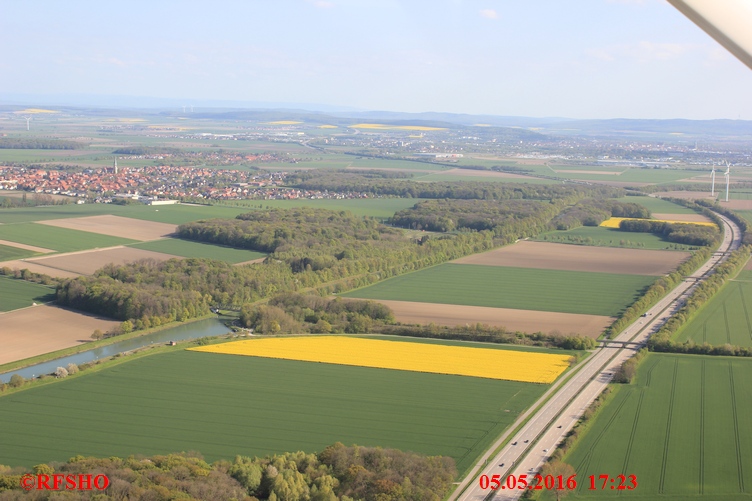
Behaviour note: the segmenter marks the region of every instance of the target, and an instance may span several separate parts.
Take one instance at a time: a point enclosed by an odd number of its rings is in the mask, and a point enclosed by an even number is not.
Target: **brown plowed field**
[[[657,213],[653,213],[651,218],[658,219],[671,220],[675,221],[692,222],[712,222],[709,218],[701,214],[679,214]]]
[[[154,259],[158,261],[163,261],[177,257],[169,254],[126,247],[115,247],[110,249],[84,251],[49,257],[35,258],[32,262],[48,267],[86,275],[91,274],[108,263],[114,263],[118,265],[142,259]]]
[[[0,262],[0,268],[7,267],[13,270],[17,269],[20,270],[27,269],[34,273],[44,274],[56,278],[75,278],[81,275],[80,274],[72,272],[44,266],[33,261],[19,260]]]
[[[22,249],[27,250],[34,252],[41,253],[47,253],[56,252],[53,250],[24,244],[5,240],[0,240],[0,245],[3,245]]]
[[[42,305],[0,314],[0,322],[3,326],[0,330],[0,364],[7,363],[78,345],[84,342],[91,341],[91,334],[97,329],[106,332],[120,323],[117,321],[80,313],[54,306]]]
[[[526,241],[522,241],[515,244],[499,248],[488,252],[467,256],[454,261],[454,263],[514,267],[626,274],[647,275],[662,275],[670,272],[691,255],[689,253],[657,250],[627,249]]]
[[[722,201],[719,202],[721,206],[729,208],[733,210],[752,210],[752,200],[736,200],[732,199],[728,202]]]
[[[102,234],[143,241],[153,240],[169,236],[176,231],[177,225],[135,219],[110,215],[95,216],[76,218],[70,218],[41,221],[37,223],[53,226]]]
[[[384,300],[377,301],[391,308],[398,322],[414,324],[425,324],[434,323],[438,325],[459,326],[468,324],[473,325],[479,323],[497,327],[503,327],[510,331],[518,331],[532,333],[537,332],[550,333],[555,331],[564,335],[577,333],[596,339],[615,319],[610,317],[591,315],[548,312],[525,310],[427,303]]]

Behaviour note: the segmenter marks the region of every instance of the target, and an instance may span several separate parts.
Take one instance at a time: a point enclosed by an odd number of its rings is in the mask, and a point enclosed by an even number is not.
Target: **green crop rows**
[[[32,306],[32,303],[43,303],[55,300],[55,290],[49,287],[44,286],[25,281],[0,276],[0,311],[9,311],[25,307]]]
[[[616,229],[601,227],[588,227],[584,226],[570,230],[545,232],[534,239],[542,241],[580,245],[633,248],[660,250],[686,250],[690,248],[686,245],[672,243],[662,239],[658,236],[648,233],[624,232]]]
[[[752,282],[752,271],[746,270],[739,273],[736,278],[725,285],[723,289],[712,298],[702,309],[677,335],[677,341],[692,340],[698,344],[707,343],[717,345],[729,344],[743,346],[752,346]]]
[[[565,459],[577,472],[578,488],[568,499],[620,498],[633,500],[664,499],[676,500],[697,497],[708,499],[749,499],[752,489],[752,429],[748,425],[748,417],[752,411],[752,390],[747,382],[752,379],[752,361],[736,358],[656,354],[649,354],[642,364],[633,385],[616,386],[616,392]],[[609,474],[612,478],[619,474],[636,475],[639,487],[633,491],[603,490],[597,480],[597,490],[589,490],[589,475]]]
[[[46,248],[62,252],[68,252],[88,249],[109,247],[136,242],[133,240],[89,232],[56,227],[32,223],[21,223],[0,225],[0,239]]]
[[[19,259],[37,255],[37,253],[28,250],[10,246],[4,245],[0,245],[0,261],[6,261]]]
[[[239,263],[265,257],[266,254],[258,252],[235,248],[190,241],[173,238],[167,238],[153,241],[130,245],[130,247],[180,256],[190,258],[210,258],[225,261],[229,263]]]
[[[348,297],[452,304],[614,316],[636,300],[645,288],[654,281],[655,277],[632,275],[582,272],[460,264],[445,264],[390,279],[366,288],[343,294]]]
[[[77,378],[0,397],[0,464],[29,466],[47,461],[64,461],[76,454],[102,456],[150,455],[192,450],[200,451],[208,460],[231,459],[238,454],[250,456],[301,450],[314,453],[335,442],[396,448],[432,455],[448,455],[455,458],[460,473],[472,465],[479,454],[524,410],[536,400],[549,386],[475,378],[182,351],[146,357]]]

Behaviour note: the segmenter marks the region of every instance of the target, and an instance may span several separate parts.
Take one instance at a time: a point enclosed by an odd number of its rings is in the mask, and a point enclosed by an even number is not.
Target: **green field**
[[[723,289],[712,298],[679,332],[675,339],[679,341],[692,340],[698,344],[707,343],[717,345],[729,344],[743,346],[752,346],[752,304],[748,301],[752,300],[752,270],[743,270],[736,278],[725,285]]]
[[[210,258],[228,262],[234,264],[261,258],[266,256],[266,254],[253,251],[223,246],[185,240],[174,238],[166,238],[158,240],[129,245],[130,247],[169,254],[189,258]]]
[[[425,199],[413,198],[372,198],[368,199],[322,199],[274,200],[250,200],[238,202],[248,209],[243,212],[255,209],[309,207],[323,209],[351,211],[354,215],[373,217],[379,219],[386,219],[393,216],[397,211],[412,207]]]
[[[0,276],[0,311],[9,311],[30,306],[34,303],[44,303],[54,301],[55,297],[55,290],[49,287],[21,280]]]
[[[207,460],[232,459],[235,455],[258,456],[289,451],[316,452],[335,442],[358,445],[391,447],[432,455],[449,455],[456,459],[459,472],[466,470],[490,443],[549,387],[549,386],[478,378],[181,351],[141,358],[91,374],[0,397],[0,464],[30,466],[41,462],[64,461],[76,454],[102,456],[150,455],[192,450],[201,452]]]
[[[5,261],[19,259],[37,255],[38,253],[24,249],[19,248],[5,245],[0,245],[0,261]]]
[[[417,182],[454,182],[458,181],[477,182],[493,182],[516,183],[541,184],[553,184],[559,182],[553,180],[541,178],[529,177],[524,178],[504,177],[484,177],[448,174],[431,174],[413,178]]]
[[[649,209],[653,213],[680,214],[697,214],[696,212],[688,208],[656,197],[636,196],[628,196],[618,199],[618,201],[628,203],[635,203],[643,206]]]
[[[0,239],[54,250],[60,252],[68,252],[88,249],[109,247],[137,242],[134,240],[88,232],[32,223],[20,223],[18,224],[8,224],[0,225]]]
[[[565,170],[590,170],[586,167],[582,168],[571,166],[556,166],[554,165],[547,175],[552,176],[576,180],[588,180],[643,183],[658,184],[672,182],[706,173],[706,171],[671,169],[663,169],[633,168],[625,167],[621,169],[622,173],[618,175],[608,174],[595,174],[573,173],[565,172]],[[613,169],[607,168],[595,170],[610,171]],[[563,172],[553,172],[554,169]]]
[[[655,281],[655,277],[632,275],[597,273],[461,264],[444,264],[390,279],[362,289],[342,294],[346,297],[438,303],[599,315],[616,316],[637,299],[644,289]]]
[[[738,358],[657,354],[647,354],[638,372],[636,382],[630,385],[615,385],[615,392],[564,460],[576,469],[579,488],[566,499],[611,499],[640,500],[657,499],[678,500],[697,497],[705,499],[749,499],[752,495],[752,431],[748,417],[752,411],[752,361]],[[607,474],[613,477],[619,474],[636,475],[639,488],[630,491],[606,490],[589,490],[589,475]]]
[[[583,226],[572,230],[552,231],[538,235],[534,240],[562,243],[597,246],[616,247],[635,248],[661,250],[689,250],[690,246],[668,242],[656,235],[648,233],[624,232],[616,229],[601,227],[589,227]]]

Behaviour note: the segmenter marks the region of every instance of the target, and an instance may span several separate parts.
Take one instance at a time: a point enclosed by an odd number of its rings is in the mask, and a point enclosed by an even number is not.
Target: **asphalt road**
[[[737,225],[724,216],[718,215],[723,219],[725,227],[723,243],[710,259],[649,310],[646,317],[641,317],[618,335],[614,340],[635,343],[626,345],[607,344],[596,350],[577,372],[556,390],[554,394],[512,438],[494,458],[483,457],[473,470],[460,484],[449,500],[476,501],[488,499],[508,501],[518,499],[524,491],[517,489],[499,489],[495,491],[481,488],[478,479],[483,473],[490,478],[497,474],[501,479],[513,474],[518,480],[523,473],[532,478],[590,405],[605,388],[620,365],[635,353],[651,334],[655,332],[683,305],[684,301],[694,290],[705,275],[726,258],[728,252],[737,249],[740,245],[741,232]],[[530,413],[522,415],[509,429],[515,429]],[[508,437],[506,432],[490,450],[494,450]],[[549,392],[541,400],[545,399]]]

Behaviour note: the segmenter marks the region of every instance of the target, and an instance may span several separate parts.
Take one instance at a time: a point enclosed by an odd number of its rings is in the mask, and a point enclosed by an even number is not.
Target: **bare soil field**
[[[675,214],[657,213],[653,213],[651,218],[657,219],[672,220],[676,221],[691,222],[712,222],[709,218],[701,214]]]
[[[26,263],[32,262],[47,267],[87,275],[91,274],[106,264],[113,263],[118,265],[142,259],[154,259],[158,261],[163,261],[178,257],[173,255],[140,249],[125,247],[115,247],[102,250],[83,251],[48,257],[41,257],[26,261]]]
[[[497,327],[503,327],[511,331],[552,333],[556,332],[566,335],[577,333],[596,339],[615,319],[605,316],[548,312],[513,309],[412,302],[384,300],[377,301],[391,308],[398,322],[414,324],[425,324],[434,323],[438,325],[457,326],[479,323]]]
[[[7,363],[78,345],[82,343],[91,341],[91,334],[97,329],[106,332],[121,322],[72,311],[55,306],[42,305],[0,314],[0,321],[3,327],[0,331],[0,344],[3,348],[0,352],[0,364]]]
[[[668,191],[666,192],[661,192],[655,193],[655,196],[663,198],[669,198],[690,199],[688,200],[697,199],[705,199],[716,198],[711,196],[709,191]]]
[[[235,266],[238,266],[252,264],[260,263],[266,260],[266,257],[261,257],[263,258],[259,258],[243,262],[237,263],[235,263]]]
[[[24,244],[5,240],[0,240],[0,245],[4,245],[9,246],[40,253],[45,253],[56,252],[53,250]]]
[[[41,221],[37,223],[53,226],[131,239],[145,241],[158,239],[171,235],[176,231],[177,225],[135,219],[111,215],[94,216],[77,218],[70,218]]]
[[[531,176],[512,173],[487,170],[464,169],[458,168],[454,168],[440,173],[444,175],[455,175],[471,177],[500,178],[506,178],[529,179]]]
[[[735,200],[733,199],[728,202],[722,201],[719,202],[721,206],[726,207],[731,209],[742,210],[752,210],[752,200]]]
[[[13,270],[17,269],[20,270],[27,269],[34,273],[44,274],[56,278],[75,278],[81,275],[79,273],[71,272],[42,265],[33,261],[21,260],[14,260],[10,261],[0,262],[0,268],[7,267]]]
[[[662,275],[670,272],[691,255],[686,252],[634,249],[573,245],[542,242],[522,241],[515,244],[503,247],[487,252],[464,257],[452,262],[459,264],[467,264],[564,270],[643,275]]]

